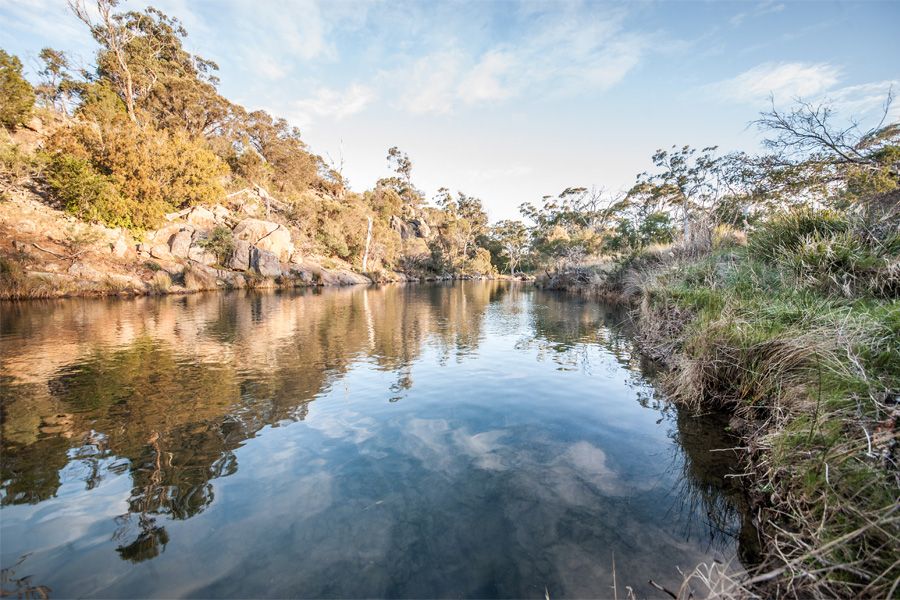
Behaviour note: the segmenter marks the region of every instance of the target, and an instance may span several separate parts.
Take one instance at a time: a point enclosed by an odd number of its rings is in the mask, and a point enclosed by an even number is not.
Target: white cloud
[[[462,72],[462,65],[464,58],[458,51],[449,50],[424,56],[403,70],[388,74],[387,80],[399,80],[396,86],[401,106],[414,114],[430,113],[435,114],[448,113],[453,107],[457,96],[458,82]]]
[[[273,81],[282,79],[288,74],[288,67],[267,54],[259,54],[253,49],[246,49],[244,56],[245,62],[254,65],[257,72],[265,78]]]
[[[825,95],[825,100],[844,115],[850,117],[880,116],[883,112],[888,93],[892,88],[895,95],[900,91],[900,80],[884,80],[884,81],[848,86],[828,91]],[[888,122],[900,121],[900,103],[894,101],[890,106],[887,117]]]
[[[307,126],[317,117],[330,118],[334,120],[339,120],[360,112],[375,99],[375,93],[369,88],[359,84],[354,84],[343,91],[323,87],[318,89],[311,98],[295,101],[291,110],[291,119],[300,126]]]
[[[503,100],[513,94],[508,82],[508,78],[516,63],[515,57],[509,53],[495,50],[487,53],[480,58],[478,62],[463,78],[458,87],[457,94],[465,103],[472,104],[483,101]]]
[[[17,32],[30,38],[52,40],[53,47],[66,50],[77,65],[88,62],[81,55],[88,56],[93,52],[94,42],[87,28],[71,13],[65,2],[54,0],[0,0],[0,32],[4,36]],[[40,62],[37,57],[41,47],[37,43],[19,56],[25,66],[25,72],[34,75],[40,67]],[[11,50],[7,45],[7,40],[3,40],[4,49]],[[92,6],[88,4],[89,13],[94,13]]]
[[[705,86],[705,90],[712,93],[722,99],[739,102],[758,104],[765,101],[768,96],[773,95],[778,100],[800,97],[809,97],[817,95],[833,87],[840,80],[841,68],[828,63],[774,62],[767,62],[752,68],[732,78]]]
[[[496,43],[478,51],[471,50],[475,45],[458,44],[453,38],[429,54],[403,63],[382,75],[383,83],[400,92],[399,106],[415,114],[431,113],[436,114],[449,113],[460,104],[471,105],[494,103],[525,94],[549,95],[606,90],[621,82],[638,64],[649,46],[650,36],[624,31],[624,14],[605,14],[600,16],[577,9],[559,10],[532,13],[525,29],[514,42]]]
[[[779,3],[770,0],[759,4],[753,10],[741,12],[736,14],[730,19],[730,23],[734,26],[739,26],[746,20],[749,18],[755,18],[769,14],[778,13],[785,9],[785,4]]]

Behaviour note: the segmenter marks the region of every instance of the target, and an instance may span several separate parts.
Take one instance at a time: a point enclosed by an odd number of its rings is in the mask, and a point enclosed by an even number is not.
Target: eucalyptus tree
[[[96,0],[96,11],[89,10],[86,0],[67,0],[70,9],[88,28],[100,47],[97,57],[98,75],[109,81],[124,104],[129,119],[136,124],[142,121],[141,109],[156,90],[178,80],[196,80],[214,86],[219,82],[213,74],[219,67],[213,62],[193,55],[184,50],[182,40],[188,35],[179,20],[151,7],[142,11],[115,12],[120,0]]]
[[[826,102],[816,103],[798,100],[789,109],[779,110],[773,102],[769,110],[762,113],[755,123],[767,136],[763,143],[771,153],[758,159],[757,168],[761,191],[787,202],[805,193],[816,198],[831,198],[847,204],[868,196],[897,189],[900,185],[900,123],[890,120],[894,92],[890,89],[885,97],[879,120],[866,127],[857,117],[841,118],[834,106]]]
[[[41,83],[34,89],[44,105],[55,110],[62,115],[68,115],[73,98],[83,89],[83,85],[65,52],[46,47],[40,51],[39,56],[42,66],[38,73],[41,78]]]
[[[510,275],[515,276],[516,268],[527,256],[530,250],[530,237],[528,229],[522,221],[516,220],[501,220],[490,229],[490,238],[499,248],[501,254],[505,260],[509,269]]]

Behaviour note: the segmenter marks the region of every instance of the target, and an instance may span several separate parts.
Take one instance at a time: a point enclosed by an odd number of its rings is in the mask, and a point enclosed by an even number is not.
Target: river
[[[0,409],[2,416],[0,556],[4,592],[67,597],[612,597],[614,576],[618,595],[660,596],[647,580],[675,589],[696,563],[718,560],[738,568],[739,498],[728,487],[732,453],[711,451],[732,445],[719,419],[681,414],[655,389],[653,369],[635,351],[618,309],[517,283],[489,282],[209,294],[123,300],[80,299],[0,304]]]

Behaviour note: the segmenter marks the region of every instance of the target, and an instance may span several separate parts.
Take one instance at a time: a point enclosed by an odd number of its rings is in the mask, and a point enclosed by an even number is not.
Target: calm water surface
[[[731,444],[717,424],[689,417],[664,406],[611,308],[515,284],[477,282],[451,285],[340,289],[279,294],[241,293],[114,301],[84,300],[0,305],[0,409],[2,413],[0,552],[3,592],[48,593],[50,597],[545,597],[610,597],[613,559],[621,598],[628,584],[641,596],[658,596],[648,578],[676,588],[682,570],[712,559],[735,562],[740,525],[731,496],[723,490],[729,454],[708,452]]]

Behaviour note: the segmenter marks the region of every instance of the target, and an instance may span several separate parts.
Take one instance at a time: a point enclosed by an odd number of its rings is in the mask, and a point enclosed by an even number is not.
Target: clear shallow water
[[[475,281],[466,284],[321,290],[282,294],[240,293],[113,301],[85,300],[0,305],[0,407],[2,418],[0,557],[5,592],[46,586],[51,597],[545,597],[610,597],[613,559],[621,597],[628,584],[641,596],[659,596],[647,579],[677,588],[680,574],[703,560],[735,561],[740,527],[732,499],[722,488],[729,455],[708,450],[732,445],[717,424],[676,413],[658,398],[619,323],[623,316],[599,304],[514,284]]]

